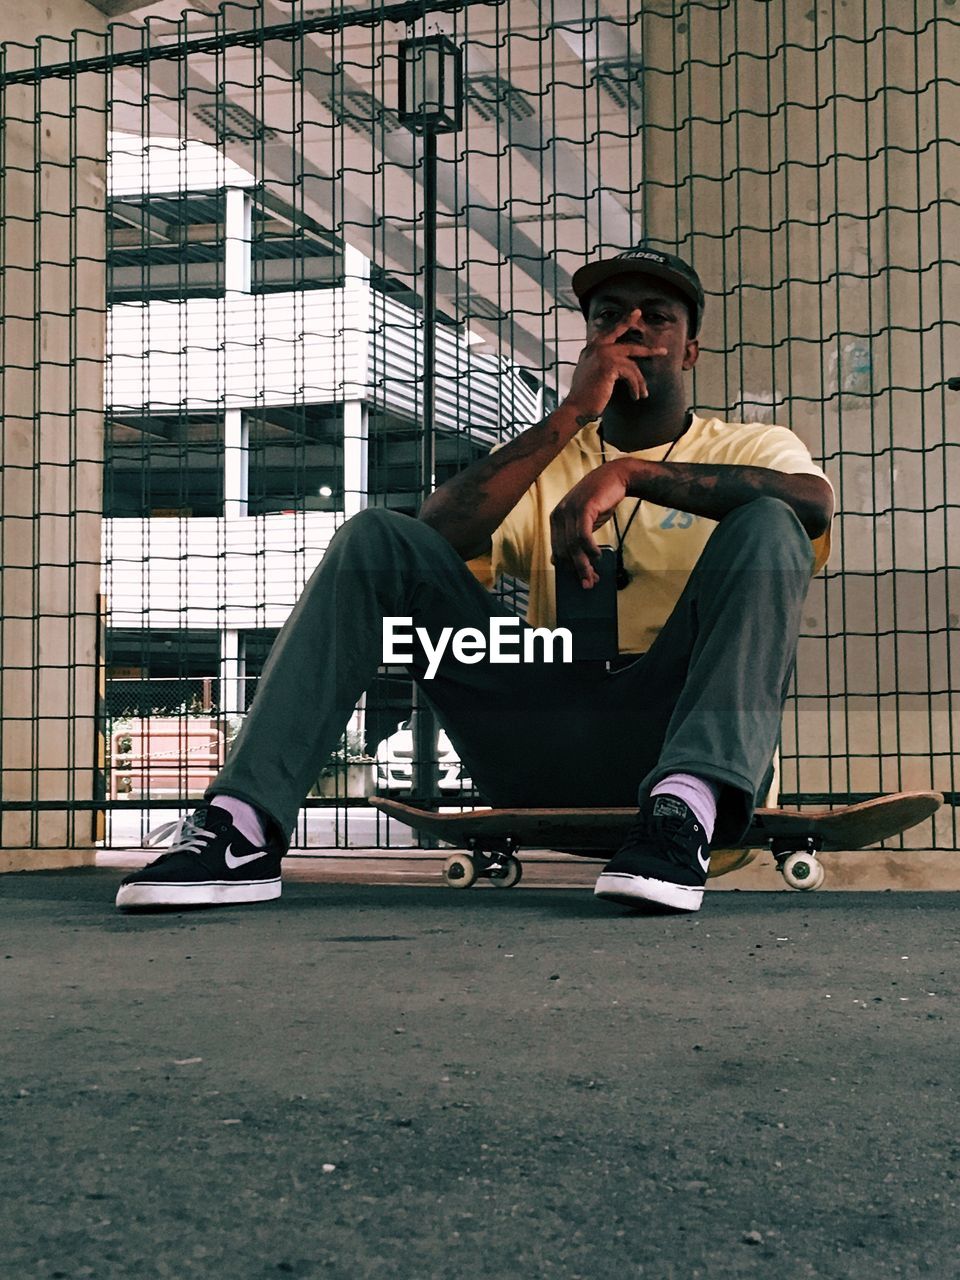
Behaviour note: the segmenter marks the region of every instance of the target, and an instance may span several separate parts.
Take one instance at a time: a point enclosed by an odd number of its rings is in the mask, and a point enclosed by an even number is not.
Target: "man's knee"
[[[378,535],[384,531],[390,531],[395,528],[402,528],[404,523],[413,522],[413,517],[382,507],[368,507],[359,511],[344,522],[341,531],[364,535]]]
[[[722,541],[734,537],[739,545],[752,547],[761,560],[769,560],[785,567],[812,570],[814,557],[811,541],[793,508],[784,500],[771,496],[760,496],[736,508],[721,520],[708,545],[716,540],[719,533]]]
[[[802,526],[792,507],[782,499],[764,494],[736,508],[727,515],[722,523],[733,521],[743,524],[756,524],[764,528],[784,526],[791,528],[795,526],[802,530]]]
[[[436,574],[438,565],[445,564],[448,572],[454,572],[456,565],[463,566],[463,561],[443,537],[423,522],[413,517],[380,507],[371,507],[360,511],[345,522],[334,536],[324,558],[341,571],[350,567],[366,571],[377,571],[397,574],[422,572]]]
[[[409,515],[381,507],[368,507],[353,515],[341,526],[337,536],[342,540],[365,543],[380,543],[385,540],[407,542],[432,541],[440,536],[421,521]]]

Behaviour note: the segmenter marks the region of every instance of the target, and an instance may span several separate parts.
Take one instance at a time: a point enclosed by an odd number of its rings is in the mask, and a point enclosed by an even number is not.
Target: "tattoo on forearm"
[[[663,464],[665,472],[669,468],[669,473],[663,477],[663,488],[671,490],[679,487],[691,499],[722,504],[740,505],[749,494],[761,494],[768,486],[771,473],[759,468],[736,466],[713,467],[703,464],[677,464]]]
[[[421,516],[428,524],[435,525],[441,523],[448,528],[471,526],[490,499],[489,483],[501,472],[548,450],[553,454],[557,453],[564,443],[560,433],[548,417],[532,428],[511,440],[504,448],[479,460],[441,486],[444,500],[442,508]],[[583,425],[578,417],[578,424]]]
[[[810,482],[816,477],[779,472],[766,468],[746,466],[675,463],[646,464],[636,483],[629,486],[629,491],[636,496],[666,507],[672,507],[717,520],[741,505],[761,496],[777,497],[791,507],[808,530],[818,530],[829,522],[829,513],[824,509],[822,497],[811,490]]]

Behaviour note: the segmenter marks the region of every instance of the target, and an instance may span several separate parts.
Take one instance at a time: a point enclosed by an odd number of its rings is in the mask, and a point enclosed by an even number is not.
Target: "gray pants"
[[[630,806],[642,799],[662,776],[682,770],[722,784],[714,844],[734,842],[748,824],[779,740],[782,708],[795,658],[800,615],[814,566],[810,541],[792,510],[778,499],[762,498],[738,508],[719,523],[652,649],[628,665],[608,672],[604,663],[462,664],[447,651],[434,679],[426,681],[423,657],[409,666],[486,802],[498,806]],[[249,712],[223,769],[206,793],[242,798],[267,814],[288,840],[302,803],[382,660],[382,617],[409,616],[435,641],[442,627],[475,627],[488,634],[490,618],[510,613],[478,583],[445,538],[415,518],[371,508],[351,518],[337,532],[274,644]]]

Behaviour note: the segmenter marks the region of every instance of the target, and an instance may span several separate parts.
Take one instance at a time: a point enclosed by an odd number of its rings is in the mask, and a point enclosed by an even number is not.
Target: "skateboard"
[[[440,813],[412,807],[391,798],[373,797],[370,803],[384,814],[420,832],[455,845],[465,845],[467,851],[453,853],[444,864],[443,879],[450,887],[467,888],[483,877],[502,888],[515,887],[523,875],[518,853],[521,847],[545,848],[586,857],[609,858],[624,840],[637,808],[585,808],[477,809],[451,813]],[[943,804],[943,795],[933,791],[894,793],[840,808],[811,810],[757,809],[739,848],[711,851],[710,878],[724,875],[749,863],[763,850],[770,850],[788,887],[800,890],[815,890],[823,883],[825,875],[819,852],[858,849],[902,833],[935,813]]]

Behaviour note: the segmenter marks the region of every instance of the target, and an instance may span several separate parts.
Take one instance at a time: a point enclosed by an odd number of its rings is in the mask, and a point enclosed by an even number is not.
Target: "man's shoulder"
[[[695,416],[689,446],[699,454],[737,455],[748,454],[766,446],[791,446],[801,449],[806,448],[801,439],[788,427],[782,424],[756,421],[742,421],[714,416]]]
[[[789,427],[781,423],[752,420],[748,421],[731,418],[724,418],[717,415],[702,415],[694,413],[694,424],[699,427],[699,433],[704,436],[715,436],[719,438],[729,438],[734,435],[750,438],[765,434],[785,432],[794,434]]]

